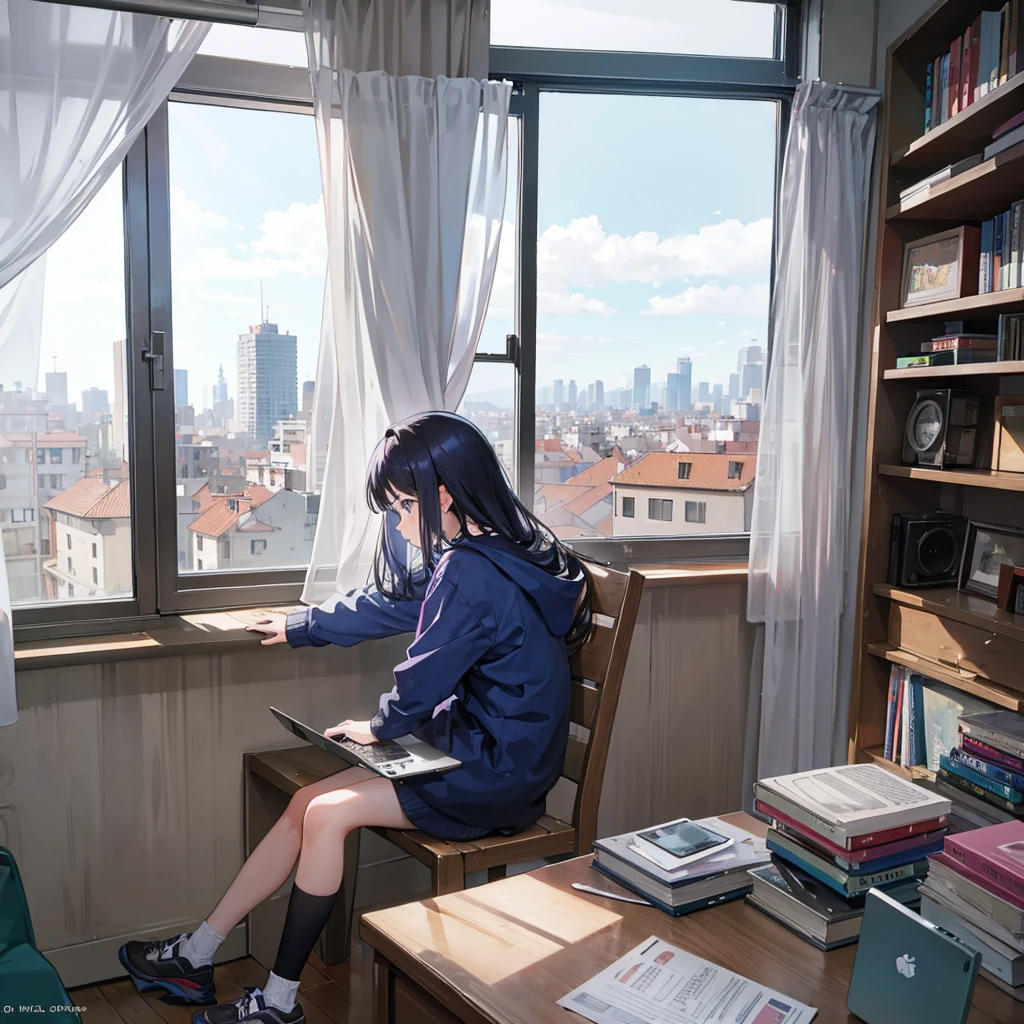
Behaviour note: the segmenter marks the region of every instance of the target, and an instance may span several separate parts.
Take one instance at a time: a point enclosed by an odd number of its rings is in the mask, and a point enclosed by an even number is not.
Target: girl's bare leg
[[[301,850],[295,884],[302,891],[314,896],[331,896],[340,889],[344,867],[343,854],[345,837],[354,827],[371,826],[410,829],[415,828],[403,811],[393,784],[389,779],[375,776],[352,787],[331,790],[314,797],[305,809],[301,834]]]
[[[288,879],[302,846],[303,820],[311,803],[335,791],[350,793],[373,780],[384,783],[393,791],[392,784],[367,769],[354,767],[335,774],[299,790],[293,795],[285,812],[248,858],[216,907],[207,919],[207,924],[218,936],[225,937],[256,906],[276,891]],[[342,857],[338,854],[339,865]]]

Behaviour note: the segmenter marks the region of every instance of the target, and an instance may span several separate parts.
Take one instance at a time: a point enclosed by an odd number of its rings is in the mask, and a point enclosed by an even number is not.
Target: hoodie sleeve
[[[493,637],[467,599],[454,584],[437,575],[422,606],[419,630],[407,653],[407,659],[394,669],[395,685],[391,692],[382,696],[379,710],[370,723],[371,730],[378,739],[387,741],[412,732],[432,718],[437,707],[452,697],[465,674],[493,645]]]
[[[339,598],[334,608],[329,610],[315,606],[297,610],[287,616],[286,637],[291,647],[312,646],[324,646],[330,643],[348,647],[367,639],[374,639],[416,631],[422,602],[415,600],[392,600],[383,595],[373,585],[351,592]]]

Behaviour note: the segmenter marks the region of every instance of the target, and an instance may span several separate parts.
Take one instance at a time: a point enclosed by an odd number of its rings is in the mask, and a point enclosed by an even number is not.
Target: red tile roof
[[[217,500],[207,507],[187,528],[191,531],[213,537],[218,537],[230,530],[237,522],[240,516],[239,512],[231,510],[226,500]]]
[[[101,480],[86,478],[78,481],[69,488],[46,503],[45,508],[81,518],[126,518],[130,516],[130,486],[128,481],[122,481],[112,488],[104,484]]]
[[[613,479],[612,484],[730,492],[741,492],[747,490],[753,482],[757,456],[747,454],[679,453],[653,452],[646,455]],[[691,464],[690,476],[681,480],[678,475],[678,464],[683,462]],[[729,465],[734,462],[743,465],[739,478],[729,478]]]
[[[242,517],[274,496],[275,492],[259,485],[248,486],[241,495],[212,496],[212,500],[205,502],[200,498],[201,513],[187,528],[194,532],[213,537],[219,537],[235,526]],[[243,528],[248,532],[259,532],[268,531],[272,529],[254,519]],[[230,500],[236,503],[236,510],[232,510],[229,504]],[[192,496],[198,498],[202,489]]]

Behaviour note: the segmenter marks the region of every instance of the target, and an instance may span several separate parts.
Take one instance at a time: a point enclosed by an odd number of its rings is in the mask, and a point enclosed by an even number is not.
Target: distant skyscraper
[[[632,396],[632,407],[648,407],[650,400],[651,370],[645,363],[644,365],[634,368]]]
[[[556,379],[553,383],[553,404],[556,410],[560,409],[565,400],[564,393],[565,393],[564,380],[560,379]]]
[[[712,391],[712,400],[714,404],[714,411],[718,413],[723,413],[723,386],[720,384],[714,384]]]
[[[741,374],[741,385],[742,397],[747,397],[751,391],[762,388],[763,364],[758,362],[749,362],[743,366]]]
[[[112,453],[123,461],[128,460],[128,412],[126,391],[127,389],[126,342],[123,338],[113,342],[114,404],[112,420]]]
[[[684,410],[692,409],[692,363],[689,357],[682,357],[677,360],[677,369],[680,379],[678,390],[680,404],[678,408]]]
[[[667,374],[664,403],[667,410],[678,410],[683,408],[681,401],[681,387],[682,375],[678,373],[670,373]]]
[[[730,398],[734,400],[741,397],[739,392],[740,386],[740,373],[731,373],[729,376],[729,382],[728,393]]]
[[[587,395],[586,399],[588,408],[592,410],[594,409],[595,401],[595,383],[592,383],[587,386]]]
[[[762,363],[764,359],[762,346],[753,342],[748,346],[746,362],[749,363]]]
[[[603,381],[597,380],[594,384],[594,399],[592,404],[595,411],[605,411],[605,398]]]
[[[699,382],[698,387],[698,403],[707,403],[711,402],[711,390],[708,382]]]
[[[577,384],[574,379],[570,379],[568,390],[568,403],[570,408],[575,408],[577,404],[578,394]]]
[[[180,369],[176,368],[174,371],[174,404],[175,408],[181,408],[189,405],[189,397],[188,374],[187,369]]]
[[[110,410],[108,394],[107,390],[93,387],[81,393],[82,397],[82,415],[88,421],[101,414],[108,414]]]
[[[218,376],[217,383],[213,386],[212,400],[214,405],[220,402],[226,402],[228,398],[227,384],[225,379],[222,365],[220,365],[218,371]]]
[[[238,421],[240,429],[255,441],[269,441],[273,436],[273,429],[276,421],[294,418],[297,411],[297,336],[279,333],[277,324],[264,321],[248,333],[239,335],[237,348],[238,368]]]
[[[67,374],[63,372],[47,372],[45,376],[45,385],[48,404],[52,406],[68,406]]]
[[[309,420],[312,416],[313,401],[315,392],[315,381],[304,381],[302,387],[301,412],[303,417]]]

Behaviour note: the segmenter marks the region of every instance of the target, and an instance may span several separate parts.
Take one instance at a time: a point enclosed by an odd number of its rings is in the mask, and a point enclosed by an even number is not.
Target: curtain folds
[[[302,600],[317,604],[367,581],[375,540],[364,489],[366,462],[389,423],[425,410],[457,408],[468,381],[495,272],[507,177],[507,127],[510,85],[467,78],[394,76],[379,70],[355,70],[331,62],[348,58],[338,34],[345,25],[364,27],[356,15],[371,13],[378,4],[313,0],[307,15],[307,35],[321,163],[329,251],[328,284],[313,412],[313,451],[324,459],[317,533]],[[358,37],[346,40],[354,61],[364,61],[374,47]],[[402,3],[401,11],[447,5]],[[470,4],[453,2],[450,7],[469,10]]]
[[[764,654],[751,679],[761,694],[756,777],[765,777],[833,764],[832,738],[835,715],[844,713],[837,660],[843,600],[849,516],[855,372],[861,338],[860,311],[878,97],[852,94],[819,81],[798,88],[784,159],[777,242],[778,259],[773,309],[773,353],[763,413],[751,533],[748,620],[764,624]]]
[[[0,0],[0,354],[1,380],[37,388],[44,253],[74,221],[125,156],[135,138],[166,97],[206,35],[209,25],[143,15],[20,0]],[[0,558],[0,727],[17,721],[9,589],[4,558]]]

